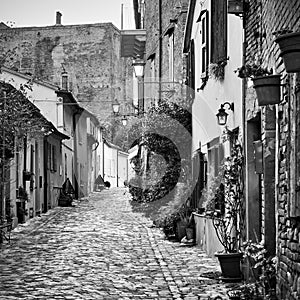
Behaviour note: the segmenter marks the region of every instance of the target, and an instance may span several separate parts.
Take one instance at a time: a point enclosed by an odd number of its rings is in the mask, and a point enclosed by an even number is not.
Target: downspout
[[[43,207],[43,213],[47,212],[48,202],[48,196],[47,192],[48,188],[48,180],[47,175],[48,175],[47,171],[48,155],[48,147],[47,136],[45,136],[44,139],[44,152],[43,150],[44,158],[44,171],[43,169],[44,183],[43,188],[44,188],[43,192],[44,196]]]
[[[23,188],[26,189],[26,182],[24,174],[26,172],[27,166],[27,138],[28,137],[24,136],[23,143],[24,154],[23,165]]]
[[[246,133],[247,128],[246,127],[246,88],[247,84],[245,78],[243,78],[242,83],[242,126],[243,146],[245,158],[245,161],[247,161],[246,152],[247,154],[246,148],[247,144],[246,142],[247,138]],[[242,65],[245,65],[246,61],[246,49],[247,45],[246,38],[246,29],[245,12],[244,11],[242,22],[243,30],[243,34],[242,55]],[[248,196],[247,189],[247,184],[245,185],[246,191],[245,190],[246,200],[246,205],[247,207],[248,199],[247,194]],[[246,175],[244,179],[247,183],[247,170],[245,170],[245,175]],[[247,227],[246,230],[246,237],[248,238],[249,233]],[[247,220],[248,216],[247,215],[247,208],[246,211],[246,228],[247,226]],[[247,164],[246,163],[245,168],[247,168]]]
[[[78,174],[77,163],[78,165],[77,147],[77,141],[76,124],[76,117],[77,113],[75,112],[72,117],[73,121],[73,130],[74,136],[73,140],[74,152],[74,172],[73,177],[74,175],[74,180],[75,198],[78,199],[79,197],[78,180],[77,181]]]
[[[117,165],[116,163],[117,167],[117,187],[119,187],[119,168],[118,163],[119,151],[117,148]]]
[[[159,97],[158,101],[160,104],[161,100],[162,80],[162,63],[163,59],[162,58],[163,52],[162,45],[163,47],[162,38],[162,0],[158,0],[158,6],[159,24],[159,75]]]
[[[105,160],[104,151],[105,147],[104,146],[104,141],[102,138],[102,177],[104,181],[104,174],[105,166],[105,162],[104,158]]]

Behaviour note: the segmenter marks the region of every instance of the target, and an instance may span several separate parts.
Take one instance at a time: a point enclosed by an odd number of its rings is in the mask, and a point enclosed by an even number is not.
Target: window
[[[220,167],[224,158],[224,151],[223,144],[219,144],[219,137],[211,141],[208,145],[208,185],[211,185],[214,178],[218,178],[217,177],[219,173]],[[222,215],[225,211],[225,205],[224,186],[221,182],[216,188],[216,192],[214,200],[215,209],[219,210],[219,211]]]
[[[220,62],[227,58],[227,0],[219,0],[217,1],[211,1],[211,62],[216,63]]]
[[[169,58],[169,81],[173,82],[174,80],[174,33],[171,33],[169,36],[168,46]]]
[[[200,55],[201,59],[201,68],[200,72],[201,74],[201,78],[206,78],[208,75],[208,62],[209,56],[208,58],[209,42],[209,23],[208,12],[207,10],[203,10],[200,14],[198,21],[200,21],[201,25],[200,29],[201,39],[200,51],[201,51]]]
[[[48,164],[50,168],[50,171],[55,172],[57,171],[57,159],[56,146],[54,145],[49,144],[48,149]]]

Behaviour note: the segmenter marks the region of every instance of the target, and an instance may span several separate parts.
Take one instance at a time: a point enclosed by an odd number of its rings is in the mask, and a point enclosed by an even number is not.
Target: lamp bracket
[[[233,111],[234,111],[234,103],[232,102],[233,103],[228,102],[224,102],[226,103],[221,104],[221,108],[224,109],[224,106],[226,105],[230,106],[227,108]]]

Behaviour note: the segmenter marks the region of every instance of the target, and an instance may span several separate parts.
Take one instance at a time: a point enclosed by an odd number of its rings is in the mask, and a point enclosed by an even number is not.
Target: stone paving
[[[214,274],[219,271],[219,266],[216,260],[208,257],[197,247],[189,247],[173,242],[167,241],[161,231],[153,226],[152,222],[139,213],[133,213],[129,201],[129,195],[125,189],[112,189],[92,194],[89,198],[80,202],[74,207],[58,207],[15,228],[12,233],[12,240],[10,244],[3,244],[0,248],[0,299],[6,300],[13,299],[48,299],[82,299],[86,300],[93,299],[184,299],[188,300],[199,299],[227,299],[225,290],[231,287],[215,279]]]

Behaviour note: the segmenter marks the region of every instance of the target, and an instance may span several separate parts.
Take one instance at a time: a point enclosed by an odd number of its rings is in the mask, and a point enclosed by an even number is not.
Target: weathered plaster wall
[[[70,87],[76,98],[82,102],[83,106],[88,108],[101,119],[107,118],[111,113],[111,103],[115,98],[122,99],[124,87],[122,83],[123,68],[128,68],[123,65],[124,59],[120,59],[120,31],[110,23],[104,23],[100,24],[78,25],[61,25],[42,27],[10,28],[4,29],[0,29],[0,53],[6,55],[5,65],[21,72],[26,73],[30,73],[39,79],[49,81],[61,87],[61,74],[63,70],[68,72]]]

